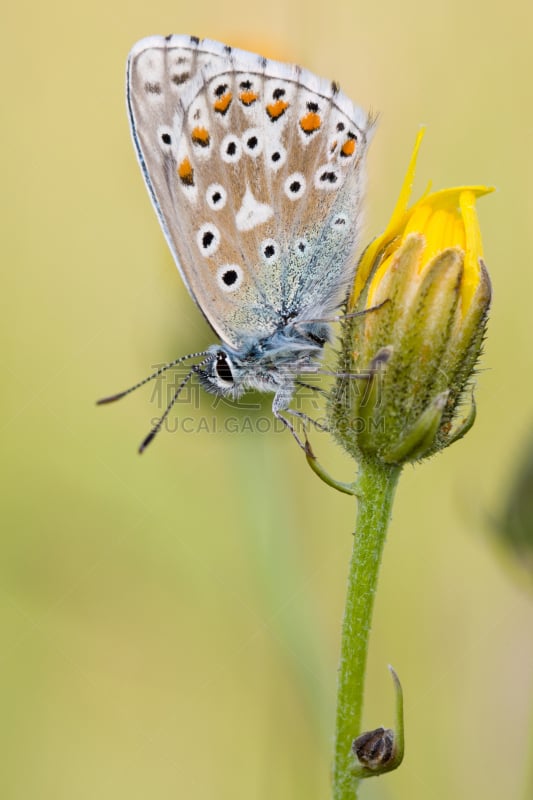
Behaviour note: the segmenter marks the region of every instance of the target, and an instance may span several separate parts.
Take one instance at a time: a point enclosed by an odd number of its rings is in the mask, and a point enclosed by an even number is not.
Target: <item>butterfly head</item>
[[[242,365],[236,355],[230,352],[223,346],[215,346],[209,349],[213,356],[204,367],[198,370],[198,377],[204,389],[210,393],[235,399],[239,398],[245,390],[245,386],[242,380]]]
[[[239,350],[235,350],[223,344],[209,348],[209,359],[196,371],[203,388],[210,393],[235,399],[239,399],[246,390],[253,389],[263,392],[289,391],[299,373],[316,371],[318,358],[321,354],[324,345],[329,339],[329,326],[323,323],[305,323],[300,327],[289,325],[277,331],[271,336],[249,342]]]

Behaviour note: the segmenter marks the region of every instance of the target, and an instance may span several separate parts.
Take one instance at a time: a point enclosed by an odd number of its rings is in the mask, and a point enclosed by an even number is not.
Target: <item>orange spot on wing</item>
[[[267,113],[271,120],[275,121],[284,114],[290,103],[280,99],[271,104],[267,105],[266,109]]]
[[[191,138],[194,144],[203,147],[207,147],[210,141],[210,137],[209,133],[206,128],[202,127],[195,127],[191,134]]]
[[[253,104],[258,99],[259,95],[255,92],[251,90],[243,90],[239,96],[241,101],[245,106],[249,106]]]
[[[182,183],[189,186],[194,185],[194,171],[191,164],[189,159],[187,157],[178,165],[177,172],[178,176]]]
[[[215,111],[224,115],[227,111],[230,105],[232,100],[232,96],[231,92],[226,92],[223,96],[217,99],[214,103],[214,109]]]
[[[320,115],[314,112],[310,112],[300,119],[300,126],[304,133],[309,134],[313,133],[320,128],[322,122]]]
[[[350,138],[342,145],[341,152],[341,156],[348,157],[354,154],[356,146],[356,139]]]

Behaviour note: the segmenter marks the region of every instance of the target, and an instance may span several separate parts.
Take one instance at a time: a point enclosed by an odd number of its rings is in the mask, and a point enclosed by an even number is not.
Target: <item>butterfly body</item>
[[[206,368],[198,370],[200,381],[208,392],[237,399],[246,391],[251,389],[275,394],[273,406],[275,413],[287,409],[295,389],[297,375],[316,372],[324,344],[329,340],[330,333],[329,326],[324,323],[307,323],[298,328],[293,325],[285,326],[264,339],[254,340],[239,350],[234,350],[226,346],[214,346],[207,351],[213,356]]]
[[[192,368],[208,391],[237,398],[249,388],[274,393],[274,414],[288,407],[299,373],[316,371],[325,342],[330,338],[329,319],[344,301],[355,270],[355,253],[361,221],[361,202],[365,155],[372,124],[366,114],[341,93],[337,85],[296,66],[276,62],[208,40],[187,36],[152,37],[136,43],[129,56],[127,70],[127,101],[132,137],[146,184],[166,238],[187,289],[222,342],[201,354],[203,361]]]

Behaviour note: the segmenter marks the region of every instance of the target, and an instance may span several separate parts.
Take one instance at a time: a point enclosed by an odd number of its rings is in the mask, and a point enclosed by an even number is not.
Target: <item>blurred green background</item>
[[[419,124],[428,124],[415,190],[468,182],[494,184],[499,192],[481,200],[479,210],[496,297],[477,392],[479,419],[466,439],[422,467],[406,470],[400,484],[381,577],[372,635],[365,717],[368,728],[393,722],[393,693],[386,665],[392,662],[402,679],[406,698],[407,756],[400,770],[364,786],[363,797],[391,800],[523,799],[533,681],[533,602],[490,545],[488,519],[501,507],[509,473],[533,419],[531,162],[533,9],[529,0],[482,2],[327,3],[278,0],[189,3],[98,0],[88,3],[19,1],[2,14],[2,192],[3,252],[2,527],[0,569],[0,797],[4,800],[138,800],[146,798],[318,800],[328,796],[339,631],[355,510],[351,500],[328,489],[309,471],[289,434],[163,433],[141,459],[135,449],[158,412],[148,387],[111,408],[96,409],[94,400],[144,377],[153,365],[206,346],[213,338],[179,280],[144,187],[129,136],[124,99],[124,61],[133,42],[151,33],[193,33],[298,63],[339,81],[347,95],[381,114],[369,161],[367,238],[382,229],[394,202]],[[333,474],[350,479],[353,465],[322,435],[314,446]],[[199,409],[179,406],[193,416],[212,413],[206,398]],[[265,397],[261,414],[269,417],[270,400]],[[218,419],[234,412],[221,405]]]

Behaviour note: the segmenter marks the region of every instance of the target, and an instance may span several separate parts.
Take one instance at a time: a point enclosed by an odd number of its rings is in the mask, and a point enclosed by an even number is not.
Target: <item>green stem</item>
[[[360,463],[356,490],[358,499],[357,523],[348,581],[346,605],[342,629],[341,652],[339,666],[333,788],[333,800],[356,800],[358,779],[353,773],[354,759],[351,749],[353,740],[360,734],[368,644],[376,587],[383,548],[390,519],[394,494],[401,467],[384,465],[368,460]]]

